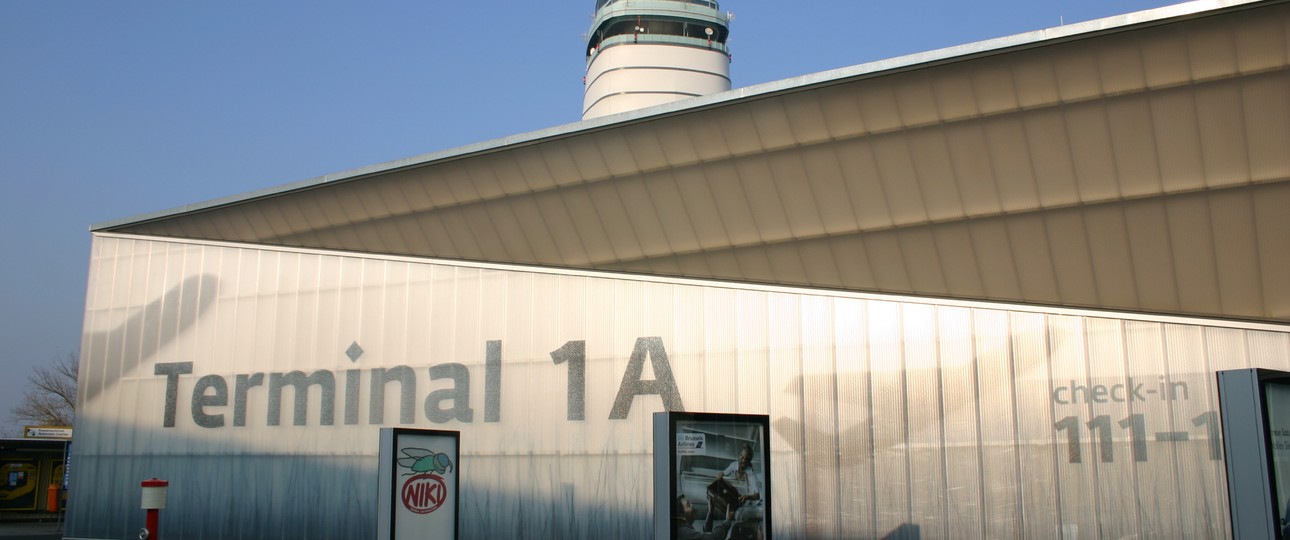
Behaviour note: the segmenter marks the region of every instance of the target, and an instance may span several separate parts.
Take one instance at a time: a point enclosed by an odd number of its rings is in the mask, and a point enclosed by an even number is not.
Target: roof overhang
[[[1285,322],[1290,316],[1290,140],[1290,3],[1274,2],[1196,2],[847,68],[543,130],[93,227],[95,231],[781,284],[840,289]]]

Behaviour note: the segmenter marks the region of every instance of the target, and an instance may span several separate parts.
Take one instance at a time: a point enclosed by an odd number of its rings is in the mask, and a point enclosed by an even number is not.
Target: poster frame
[[[1236,540],[1252,538],[1290,539],[1290,515],[1282,511],[1281,499],[1289,494],[1280,493],[1277,485],[1273,430],[1271,425],[1267,390],[1271,386],[1290,387],[1290,372],[1258,368],[1218,371],[1216,375],[1222,428],[1222,435],[1232,536]]]
[[[379,434],[378,473],[377,538],[381,540],[401,540],[398,534],[398,504],[401,500],[400,495],[401,487],[399,479],[403,473],[400,469],[398,449],[403,448],[402,441],[409,438],[432,438],[451,441],[451,449],[447,454],[451,464],[453,477],[447,492],[454,502],[451,531],[446,534],[419,535],[415,538],[458,538],[460,530],[460,458],[460,431],[433,430],[410,428],[381,428]]]
[[[769,415],[699,412],[666,411],[654,413],[653,420],[654,499],[654,539],[659,540],[678,540],[678,522],[676,514],[676,501],[682,493],[680,478],[681,452],[678,446],[678,435],[682,425],[704,424],[724,429],[755,428],[756,434],[754,457],[760,457],[761,501],[760,505],[762,538],[771,540],[773,528],[772,511],[773,501],[772,464],[770,442],[771,435]]]

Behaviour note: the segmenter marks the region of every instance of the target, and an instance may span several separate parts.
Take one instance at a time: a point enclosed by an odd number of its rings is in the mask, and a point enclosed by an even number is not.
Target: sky
[[[580,117],[586,41],[594,0],[461,2],[393,0],[335,1],[36,1],[0,0],[0,291],[0,436],[20,436],[10,410],[19,403],[32,368],[79,351],[92,225],[578,121]],[[1169,0],[911,0],[881,3],[864,0],[724,0],[721,7],[736,14],[731,26],[732,86],[737,88],[885,59],[1169,5]]]

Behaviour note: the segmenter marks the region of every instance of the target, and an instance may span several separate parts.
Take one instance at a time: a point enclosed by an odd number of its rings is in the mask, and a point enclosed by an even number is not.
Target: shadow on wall
[[[73,457],[66,532],[68,538],[133,538],[144,524],[144,513],[140,508],[140,481],[153,477],[169,480],[167,508],[161,512],[161,531],[170,540],[269,539],[347,540],[373,537],[376,527],[378,457],[365,455],[160,455],[115,453],[111,444],[81,442]],[[462,539],[531,538],[648,538],[652,533],[652,509],[644,505],[634,507],[615,498],[576,493],[575,485],[556,483],[557,489],[534,488],[535,479],[559,474],[559,466],[544,462],[545,456],[507,455],[508,469],[531,472],[514,478],[508,484],[486,479],[498,458],[462,456],[460,529]],[[202,448],[201,443],[165,432],[118,424],[98,423],[88,429],[122,441],[166,440],[165,445],[178,448]],[[471,470],[481,471],[472,485]],[[642,456],[632,456],[629,462],[644,461]],[[376,426],[370,436],[377,438]]]
[[[881,540],[919,540],[921,537],[921,532],[919,526],[915,524],[909,524],[907,523],[900,526],[881,538]]]
[[[199,315],[211,306],[218,290],[219,280],[216,276],[204,274],[189,277],[140,309],[131,310],[125,321],[109,330],[91,331],[87,328],[83,339],[86,344],[83,357],[103,365],[90,371],[83,362],[80,377],[82,392],[79,403],[88,403],[104,390],[115,384],[122,376],[153,357],[157,352],[194,323]],[[124,350],[107,353],[108,346],[121,346]]]
[[[209,455],[133,455],[104,451],[83,442],[74,450],[65,535],[76,538],[133,538],[144,524],[144,513],[140,508],[140,481],[155,476],[169,481],[167,506],[160,514],[161,533],[169,539],[271,538],[305,538],[336,539],[370,537],[375,529],[375,457],[349,456]],[[145,429],[100,424],[91,429],[112,432],[122,440],[166,440],[166,444],[200,449],[196,442],[184,442],[170,434],[148,434]]]

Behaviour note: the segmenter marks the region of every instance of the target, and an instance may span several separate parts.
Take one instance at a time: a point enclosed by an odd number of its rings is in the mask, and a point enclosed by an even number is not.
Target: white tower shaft
[[[728,37],[728,17],[713,0],[598,0],[592,28],[588,35],[587,68],[584,96],[583,120],[724,91],[730,89]]]

